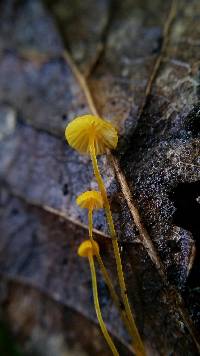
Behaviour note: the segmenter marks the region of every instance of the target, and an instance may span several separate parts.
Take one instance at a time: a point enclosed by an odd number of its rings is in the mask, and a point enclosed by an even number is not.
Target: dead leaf
[[[2,182],[11,193],[26,201],[11,197],[2,204],[4,230],[1,246],[1,271],[8,278],[34,286],[56,299],[55,290],[59,296],[58,301],[78,311],[87,317],[91,317],[91,305],[84,311],[91,288],[87,283],[78,276],[79,267],[75,252],[70,250],[68,255],[61,247],[67,236],[63,231],[69,231],[71,244],[75,236],[86,234],[86,217],[75,205],[75,196],[88,187],[96,187],[88,159],[73,152],[64,141],[63,131],[68,121],[76,115],[90,111],[97,113],[113,121],[120,128],[121,138],[113,168],[112,160],[101,159],[101,165],[111,201],[119,237],[124,249],[124,262],[129,289],[139,327],[151,354],[167,355],[170,351],[180,355],[193,355],[199,344],[196,332],[199,322],[198,282],[197,277],[199,269],[197,259],[191,259],[196,245],[197,255],[199,250],[198,241],[199,227],[195,219],[186,221],[179,207],[179,190],[185,184],[185,193],[191,208],[191,214],[198,214],[199,205],[195,203],[199,193],[198,181],[200,177],[199,156],[198,115],[199,111],[198,18],[199,5],[198,0],[167,3],[160,1],[128,1],[112,3],[108,1],[83,2],[45,1],[46,9],[39,0],[34,2],[1,5],[3,15],[1,23],[0,92],[5,127],[9,126],[10,114],[15,115],[11,131],[0,139],[1,159],[0,173]],[[23,207],[21,217],[23,234],[18,235],[16,217],[8,214],[13,201]],[[46,252],[52,246],[52,254],[43,253],[41,242],[34,253],[35,238],[26,238],[32,234],[32,226],[39,227],[41,239],[45,241]],[[100,239],[107,234],[104,214],[95,217],[95,225]],[[74,261],[65,271],[70,276],[71,290],[64,289],[66,275],[60,261],[66,253],[67,259]],[[110,329],[123,342],[127,342],[122,330],[116,330],[115,313],[113,308],[110,313]],[[104,245],[111,246],[106,238],[102,244],[107,264],[112,254],[107,255]],[[82,286],[79,296],[74,285],[79,281]],[[28,35],[24,36],[24,28],[30,28]],[[50,284],[46,267],[50,267]],[[12,31],[11,22],[15,23],[16,31]],[[61,237],[55,248],[57,235]],[[9,242],[14,233],[14,244]],[[104,315],[108,318],[107,308]],[[58,222],[63,217],[64,223]]]

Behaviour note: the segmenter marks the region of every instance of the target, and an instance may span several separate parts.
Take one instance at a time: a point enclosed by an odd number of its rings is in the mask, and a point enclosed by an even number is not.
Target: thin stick
[[[106,213],[108,223],[111,236],[116,263],[118,276],[122,299],[124,304],[126,314],[129,321],[131,331],[131,335],[133,339],[137,356],[145,356],[145,350],[132,314],[128,298],[127,293],[124,277],[122,266],[120,253],[115,229],[112,216],[108,199],[104,183],[99,170],[95,150],[94,143],[91,143],[90,148],[90,153],[93,166],[94,173],[100,190],[103,198],[105,211]]]
[[[98,294],[97,284],[95,268],[94,262],[92,254],[88,254],[90,255],[88,257],[91,271],[92,281],[92,285],[94,302],[96,313],[99,323],[101,330],[112,352],[114,356],[119,356],[119,354],[108,332],[105,324],[103,320],[99,303]]]

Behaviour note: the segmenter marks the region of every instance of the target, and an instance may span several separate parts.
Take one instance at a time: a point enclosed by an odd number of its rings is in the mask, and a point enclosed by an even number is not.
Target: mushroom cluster
[[[112,298],[116,305],[119,309],[123,320],[132,339],[136,356],[145,356],[145,350],[136,325],[133,316],[128,298],[122,265],[117,236],[114,224],[110,206],[105,186],[98,166],[97,155],[108,153],[108,150],[116,148],[118,141],[118,134],[116,128],[110,123],[96,116],[90,115],[85,115],[76,118],[68,124],[65,131],[65,135],[69,145],[82,154],[89,154],[91,158],[94,174],[98,183],[99,191],[88,191],[81,194],[77,199],[77,204],[82,208],[88,209],[88,217],[89,239],[80,245],[78,252],[79,256],[87,256],[89,260],[92,278],[95,309],[102,332],[113,354],[119,355],[108,332],[102,318],[98,300],[98,293],[96,279],[95,267],[93,257],[95,255],[106,283],[109,289]],[[113,286],[112,281],[100,255],[99,248],[93,237],[93,211],[104,208],[112,242],[121,296],[120,300]]]

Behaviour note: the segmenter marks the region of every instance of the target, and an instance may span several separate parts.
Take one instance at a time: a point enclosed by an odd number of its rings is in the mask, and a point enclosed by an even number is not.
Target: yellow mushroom
[[[110,123],[98,117],[91,115],[83,115],[85,116],[78,117],[68,124],[65,131],[65,135],[68,142],[72,147],[81,153],[89,153],[91,158],[95,176],[103,199],[106,215],[111,236],[116,263],[119,283],[122,298],[130,328],[137,356],[145,356],[145,350],[133,317],[128,298],[123,271],[120,253],[117,238],[109,202],[103,180],[100,173],[97,160],[96,155],[106,153],[107,150],[116,148],[118,140],[118,135],[114,126]]]
[[[98,210],[103,208],[103,201],[101,193],[96,191],[86,191],[77,197],[76,201],[77,205],[78,205],[82,208],[88,209],[88,217],[89,233],[90,239],[93,239],[92,234],[92,230],[93,220],[92,216],[93,212],[94,209]]]
[[[95,255],[99,254],[99,246],[97,242],[95,240],[92,245],[90,240],[87,240],[85,241],[79,245],[78,250],[78,252],[77,252],[80,257],[87,257],[91,254],[92,256]]]
[[[94,240],[92,244],[90,240],[87,240],[82,243],[81,244],[78,249],[78,255],[82,257],[87,257],[89,261],[91,273],[92,281],[92,285],[94,302],[97,318],[98,319],[101,330],[112,352],[114,356],[119,356],[119,354],[109,334],[105,324],[103,320],[99,303],[98,292],[96,276],[95,266],[93,256],[99,254],[99,247],[97,243]]]
[[[97,191],[86,191],[78,196],[76,201],[78,205],[82,208],[89,209],[87,210],[102,209],[103,207],[103,201],[101,193]]]
[[[90,154],[91,145],[94,145],[94,150],[95,148],[96,155],[104,154],[108,148],[111,149],[115,149],[117,145],[118,139],[117,131],[112,124],[98,117],[91,115],[83,115],[70,122],[66,128],[65,133],[69,145],[81,153],[86,154]]]

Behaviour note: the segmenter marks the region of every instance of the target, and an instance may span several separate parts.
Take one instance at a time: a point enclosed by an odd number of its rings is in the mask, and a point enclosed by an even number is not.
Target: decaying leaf
[[[99,114],[111,121],[119,128],[120,140],[116,154],[107,158],[103,157],[100,162],[110,199],[121,247],[129,292],[138,325],[149,355],[195,355],[200,349],[197,331],[200,325],[199,282],[199,220],[200,171],[199,114],[200,110],[199,91],[199,19],[200,5],[198,0],[164,2],[160,0],[115,1],[103,0],[70,1],[58,0],[17,2],[9,0],[1,4],[0,39],[0,89],[1,121],[0,148],[1,208],[0,271],[5,280],[11,285],[5,317],[16,326],[13,331],[30,337],[36,348],[38,338],[34,339],[34,330],[40,330],[42,322],[35,321],[25,331],[26,320],[11,311],[19,306],[17,294],[31,301],[35,292],[38,307],[43,307],[45,298],[51,298],[55,317],[60,318],[62,307],[67,306],[66,320],[59,323],[59,338],[67,338],[67,343],[62,343],[63,350],[80,335],[79,318],[83,329],[87,327],[96,335],[96,341],[91,340],[91,345],[85,342],[87,334],[78,341],[81,350],[89,355],[106,353],[104,346],[98,347],[101,338],[90,320],[96,321],[92,303],[90,279],[87,265],[76,256],[77,245],[87,234],[87,216],[75,204],[76,195],[90,188],[97,188],[89,158],[78,154],[69,147],[64,139],[64,127],[74,116],[90,112]],[[129,340],[122,326],[118,321],[118,315],[110,300],[107,290],[99,273],[101,299],[104,315],[111,332],[118,340],[122,355],[129,355]],[[116,273],[103,212],[94,215],[96,237],[100,243],[104,259],[116,281]],[[63,330],[71,318],[76,321],[68,334]],[[48,330],[52,329],[52,318],[48,319],[49,305],[46,314]],[[31,307],[26,307],[24,314],[29,316]],[[63,351],[58,348],[56,352],[61,356]],[[49,345],[44,351],[41,355],[47,354]],[[42,313],[36,312],[43,319]]]

